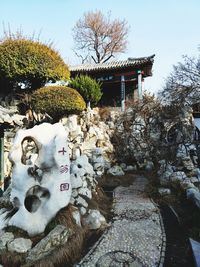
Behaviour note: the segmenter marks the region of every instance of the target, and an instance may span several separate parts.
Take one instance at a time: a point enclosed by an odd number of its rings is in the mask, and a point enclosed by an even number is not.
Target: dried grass
[[[1,264],[5,267],[21,267],[25,261],[26,253],[21,254],[12,252],[4,251],[0,253],[0,260]]]
[[[58,212],[55,219],[52,220],[47,226],[45,230],[45,234],[39,235],[31,238],[34,246],[57,225],[61,224],[72,230],[73,234],[64,245],[58,247],[51,252],[51,254],[41,259],[31,263],[26,263],[25,260],[27,253],[21,254],[13,253],[6,251],[0,254],[0,261],[4,267],[65,267],[70,267],[80,260],[87,251],[88,243],[95,242],[100,235],[102,234],[103,230],[101,229],[97,231],[90,231],[86,226],[81,227],[74,222],[73,213],[76,209],[70,204],[69,206],[64,208]],[[89,208],[98,209],[104,216],[108,218],[110,211],[112,203],[110,198],[106,196],[102,189],[99,186],[97,189],[97,194],[93,193],[93,197],[92,200],[88,200],[89,204]],[[15,232],[15,236],[20,237],[28,237],[20,229],[16,228],[17,229],[9,229]]]
[[[110,120],[111,110],[111,108],[107,107],[101,107],[100,109],[99,107],[99,112],[100,118],[103,122],[104,121]]]

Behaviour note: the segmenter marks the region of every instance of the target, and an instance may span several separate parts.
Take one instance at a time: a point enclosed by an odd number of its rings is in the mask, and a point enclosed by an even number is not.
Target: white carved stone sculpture
[[[12,189],[10,199],[16,212],[6,222],[7,225],[13,225],[27,231],[29,235],[34,235],[42,233],[48,223],[56,214],[60,209],[68,205],[71,197],[70,164],[67,142],[66,143],[67,133],[61,123],[52,124],[44,123],[27,130],[19,130],[15,137],[12,149],[10,153],[9,157],[13,164],[12,179]],[[1,216],[5,216],[5,213]]]

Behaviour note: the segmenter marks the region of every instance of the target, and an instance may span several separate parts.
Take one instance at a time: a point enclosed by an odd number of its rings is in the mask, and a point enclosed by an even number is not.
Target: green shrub
[[[94,105],[101,99],[102,95],[101,88],[101,84],[95,80],[86,75],[80,75],[70,81],[70,86],[78,91],[82,96],[87,103],[89,102],[93,105]]]
[[[70,75],[68,67],[64,62],[60,56],[56,51],[52,49],[50,45],[45,45],[38,41],[27,39],[21,36],[9,36],[0,41],[0,80],[1,92],[10,92],[14,89],[20,88],[19,83],[23,83],[27,89],[35,89],[45,85],[45,83],[49,81],[68,80]]]
[[[32,94],[31,103],[32,109],[37,113],[47,113],[53,118],[57,120],[61,118],[62,116],[77,113],[75,114],[79,113],[85,109],[86,105],[84,100],[80,94],[75,90],[71,88],[63,86],[50,86],[46,87],[43,87],[37,90]]]

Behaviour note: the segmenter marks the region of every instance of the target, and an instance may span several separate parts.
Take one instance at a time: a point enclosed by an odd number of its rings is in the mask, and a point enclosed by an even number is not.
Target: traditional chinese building
[[[71,77],[73,78],[80,74],[87,75],[93,78],[102,83],[102,88],[103,96],[100,103],[101,105],[105,105],[118,106],[121,104],[123,110],[125,104],[125,100],[130,97],[140,99],[142,98],[142,90],[144,81],[146,77],[152,76],[152,68],[154,60],[154,55],[148,57],[134,58],[128,58],[127,60],[115,61],[106,63],[92,64],[84,64],[72,67],[70,67]]]

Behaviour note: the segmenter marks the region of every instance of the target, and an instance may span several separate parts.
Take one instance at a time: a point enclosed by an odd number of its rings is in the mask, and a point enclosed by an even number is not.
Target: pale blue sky
[[[131,57],[141,57],[156,54],[153,70],[153,77],[146,79],[145,89],[155,92],[162,88],[164,80],[172,69],[172,65],[180,61],[182,55],[197,56],[199,52],[197,48],[200,44],[200,0],[106,0],[9,0],[0,0],[0,36],[2,36],[4,27],[6,28],[10,27],[13,32],[20,28],[23,30],[24,34],[31,35],[35,32],[37,36],[40,32],[40,40],[43,41],[53,40],[55,48],[59,51],[65,62],[73,65],[79,63],[72,50],[73,46],[72,29],[76,22],[82,15],[85,12],[98,9],[105,13],[111,11],[111,18],[125,18],[130,26],[128,51],[124,54],[122,54],[117,58],[124,59]]]

